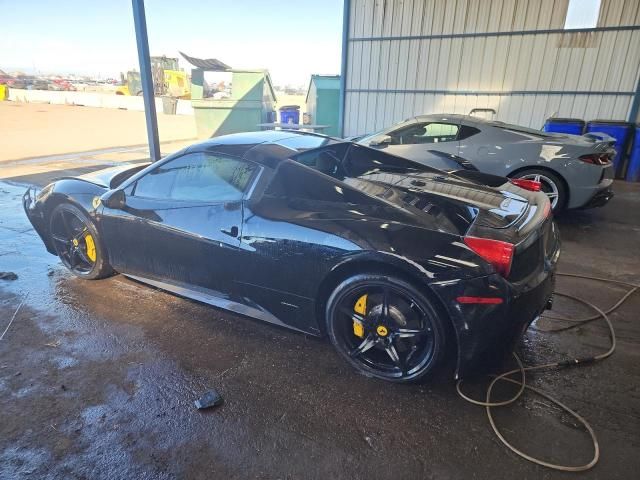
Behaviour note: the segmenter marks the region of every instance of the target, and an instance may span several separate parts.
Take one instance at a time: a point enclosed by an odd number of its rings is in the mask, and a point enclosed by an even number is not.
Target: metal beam
[[[632,102],[627,121],[633,123],[639,122],[638,115],[640,111],[640,75],[639,75],[636,86],[636,90]]]
[[[520,95],[591,95],[614,96],[631,96],[636,95],[636,92],[602,91],[572,91],[550,90],[539,90],[541,91],[529,90],[499,91],[453,90],[438,90],[434,89],[426,90],[381,89],[359,89],[347,89],[346,92],[351,93],[372,93],[395,94],[424,94],[447,95],[499,96]]]
[[[344,136],[344,124],[346,93],[346,87],[348,63],[349,23],[350,25],[350,10],[351,0],[344,0],[343,9],[343,19],[341,63],[340,89],[339,100],[339,108],[338,131],[340,136]]]
[[[534,30],[501,31],[495,32],[475,32],[453,33],[426,35],[392,36],[362,37],[354,37],[349,39],[350,42],[385,41],[386,40],[421,40],[442,39],[465,38],[481,38],[486,37],[532,35],[555,34],[589,33],[602,32],[636,31],[640,29],[640,25],[629,25],[627,26],[616,26],[576,29],[556,29]]]
[[[161,156],[158,133],[157,122],[157,116],[155,106],[155,101],[147,32],[145,12],[144,4],[144,0],[132,0],[132,5],[140,70],[141,83],[142,87],[145,110],[145,114],[150,155],[152,162],[160,160]]]

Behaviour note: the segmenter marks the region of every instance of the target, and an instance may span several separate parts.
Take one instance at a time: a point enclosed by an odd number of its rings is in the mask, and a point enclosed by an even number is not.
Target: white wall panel
[[[524,35],[518,32],[562,29],[569,0],[351,0],[344,114],[345,135],[365,133],[417,114],[438,112],[467,113],[473,108],[495,108],[499,119],[539,128],[549,115],[574,116],[585,119],[602,118],[626,119],[640,75],[640,30],[617,30],[586,32],[538,32]],[[598,27],[640,26],[640,0],[602,0]],[[619,92],[621,95],[604,95],[600,92]]]

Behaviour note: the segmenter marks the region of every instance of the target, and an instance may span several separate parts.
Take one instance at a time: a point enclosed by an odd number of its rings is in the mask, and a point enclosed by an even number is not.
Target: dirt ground
[[[493,436],[483,409],[460,400],[448,375],[417,386],[396,386],[357,375],[336,354],[327,341],[292,332],[164,293],[119,276],[94,282],[75,279],[45,249],[21,210],[20,199],[26,184],[43,185],[56,175],[93,170],[102,162],[143,161],[144,149],[36,160],[37,171],[28,170],[29,163],[14,165],[9,183],[0,183],[0,271],[16,272],[16,281],[0,280],[0,334],[9,326],[0,344],[0,479],[110,478],[168,479],[173,478],[343,479],[577,478],[535,466],[513,455]],[[590,366],[530,375],[527,381],[557,397],[588,419],[597,434],[602,454],[599,465],[579,478],[631,479],[640,468],[640,388],[640,325],[637,318],[639,293],[612,316],[618,336],[618,349],[610,359]],[[560,270],[640,282],[640,184],[617,183],[617,195],[606,208],[574,213],[558,218],[563,242]],[[586,463],[592,455],[589,439],[576,422],[539,397],[528,394],[514,405],[496,411],[496,421],[512,443],[532,454],[566,464]],[[526,364],[533,364],[596,353],[608,348],[607,331],[600,321],[574,331],[551,335],[530,330],[518,347]],[[557,290],[582,296],[604,308],[613,304],[623,291],[618,286],[560,278]],[[224,405],[210,411],[198,411],[192,403],[207,389],[216,388],[224,395]],[[577,306],[558,297],[554,307],[558,312],[583,313]],[[483,381],[468,384],[469,392],[481,397]]]
[[[0,101],[0,170],[4,161],[77,152],[135,145],[143,147],[147,142],[145,116],[143,112],[125,110],[76,106]],[[193,139],[197,136],[194,116],[180,115],[165,115],[158,111],[158,128],[161,142]]]

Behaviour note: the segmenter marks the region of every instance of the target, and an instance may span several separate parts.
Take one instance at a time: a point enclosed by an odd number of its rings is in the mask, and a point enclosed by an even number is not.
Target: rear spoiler
[[[581,136],[585,139],[597,144],[601,144],[611,147],[615,146],[616,139],[604,133],[596,132],[590,132]],[[595,146],[601,146],[597,145]]]

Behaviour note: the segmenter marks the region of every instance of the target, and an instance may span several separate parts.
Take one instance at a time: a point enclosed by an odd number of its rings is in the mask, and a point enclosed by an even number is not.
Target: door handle
[[[239,233],[239,230],[237,226],[232,226],[232,227],[228,229],[223,228],[222,227],[221,232],[232,237],[237,238]]]

